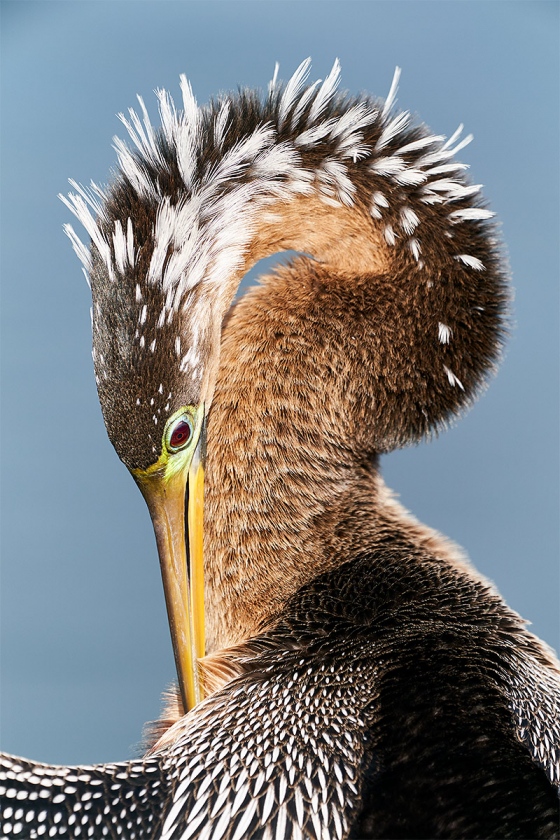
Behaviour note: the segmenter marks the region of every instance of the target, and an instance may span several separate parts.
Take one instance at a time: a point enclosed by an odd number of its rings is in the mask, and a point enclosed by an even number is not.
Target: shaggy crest
[[[249,92],[229,95],[200,108],[185,76],[181,77],[183,111],[177,109],[169,92],[157,90],[161,128],[154,128],[142,97],[138,97],[141,113],[119,114],[134,148],[114,137],[119,166],[115,184],[105,190],[94,184],[87,188],[70,181],[76,191],[60,198],[82,223],[112,280],[135,267],[139,238],[132,218],[114,219],[110,201],[121,182],[149,207],[154,221],[152,249],[147,269],[138,280],[140,285],[159,284],[164,304],[161,320],[184,305],[190,291],[202,282],[223,288],[233,272],[241,267],[259,215],[268,205],[315,193],[328,206],[352,205],[365,200],[375,221],[391,217],[381,228],[389,247],[401,239],[421,268],[422,264],[422,226],[430,206],[445,206],[449,232],[457,223],[489,220],[494,214],[475,202],[481,186],[464,183],[465,165],[452,159],[473,139],[471,134],[461,140],[462,125],[447,139],[414,125],[410,113],[393,113],[400,73],[397,67],[386,103],[369,100],[355,101],[338,93],[340,66],[337,60],[326,80],[307,85],[311,62],[307,58],[283,87],[277,82],[277,68],[264,102],[255,102]],[[92,255],[69,224],[64,227],[88,275],[92,272]],[[240,133],[235,124],[249,105],[254,109],[252,124]],[[484,266],[476,256],[455,254],[468,267],[484,271]],[[366,195],[358,175],[369,172],[374,186]]]

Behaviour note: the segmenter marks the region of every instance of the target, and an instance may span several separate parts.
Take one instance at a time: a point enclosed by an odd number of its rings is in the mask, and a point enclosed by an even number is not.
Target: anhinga
[[[89,233],[89,248],[67,227],[92,287],[93,355],[100,399],[110,439],[144,494],[154,523],[182,697],[158,741],[143,758],[116,765],[52,767],[10,757],[2,758],[2,837],[225,838],[454,838],[558,836],[560,665],[453,544],[413,519],[386,490],[378,470],[378,454],[428,436],[471,403],[500,354],[508,299],[506,275],[491,216],[454,156],[471,138],[437,136],[394,107],[397,77],[385,102],[337,93],[339,63],[324,81],[307,86],[308,60],[284,86],[273,80],[266,98],[247,90],[198,106],[185,78],[181,112],[165,91],[158,91],[162,127],[154,130],[145,107],[125,120],[134,148],[116,140],[119,168],[108,190],[79,188],[65,201]],[[264,256],[287,248],[306,253],[264,280],[228,311],[239,282],[250,266]],[[202,570],[202,494],[206,417],[208,441]]]

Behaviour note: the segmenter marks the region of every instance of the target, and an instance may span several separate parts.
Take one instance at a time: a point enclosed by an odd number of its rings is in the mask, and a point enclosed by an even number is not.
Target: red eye
[[[180,420],[174,428],[169,441],[170,448],[175,449],[181,448],[187,444],[192,435],[192,426],[185,420]]]

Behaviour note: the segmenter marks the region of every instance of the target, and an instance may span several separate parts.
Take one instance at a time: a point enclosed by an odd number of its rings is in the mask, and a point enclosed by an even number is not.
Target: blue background
[[[266,87],[278,59],[285,80],[308,54],[314,58],[313,78],[326,76],[336,55],[342,60],[342,87],[386,96],[396,64],[404,67],[398,105],[416,111],[435,132],[449,134],[463,121],[476,140],[462,155],[502,221],[516,287],[515,324],[500,374],[471,413],[437,441],[383,458],[385,478],[415,515],[465,546],[476,566],[494,581],[511,606],[533,621],[533,629],[554,646],[558,639],[558,369],[558,162],[558,94],[557,3],[551,2],[422,2],[2,2],[2,671],[1,742],[3,749],[49,762],[89,762],[122,759],[133,754],[144,721],[158,716],[161,692],[174,673],[153,535],[144,502],[106,437],[96,394],[90,354],[89,292],[61,225],[71,216],[55,195],[68,190],[67,178],[105,183],[115,159],[110,138],[125,131],[114,114],[136,104],[135,94],[141,92],[155,120],[154,87],[166,87],[179,100],[178,76],[186,72],[200,103],[221,90],[241,85]]]

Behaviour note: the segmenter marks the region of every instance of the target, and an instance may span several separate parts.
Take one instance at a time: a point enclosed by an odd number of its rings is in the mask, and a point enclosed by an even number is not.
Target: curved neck
[[[429,360],[408,341],[421,328],[429,329],[425,309],[421,314],[409,307],[406,313],[395,299],[395,278],[382,275],[353,276],[340,274],[305,257],[267,278],[237,303],[226,323],[222,341],[220,371],[209,419],[205,538],[209,650],[225,647],[255,634],[296,590],[319,574],[372,547],[392,527],[417,528],[416,538],[437,544],[433,533],[415,526],[389,497],[376,470],[376,454],[399,427],[399,413],[423,411],[406,392],[413,365],[426,382],[430,379]]]
[[[394,142],[406,144],[391,152],[382,136],[372,138],[366,158],[309,160],[315,186],[280,200],[261,191],[248,211],[243,255],[220,288],[220,312],[225,311],[244,272],[261,258],[289,248],[314,256],[296,260],[246,295],[225,318],[215,392],[209,419],[205,538],[209,650],[241,641],[257,631],[299,587],[323,571],[373,546],[386,525],[412,527],[404,512],[389,500],[376,471],[376,454],[423,439],[471,403],[499,355],[506,295],[499,255],[487,224],[490,213],[472,202],[478,189],[463,184],[445,146],[427,154],[425,146],[438,140],[411,134]],[[437,540],[426,531],[413,536],[424,541]]]

